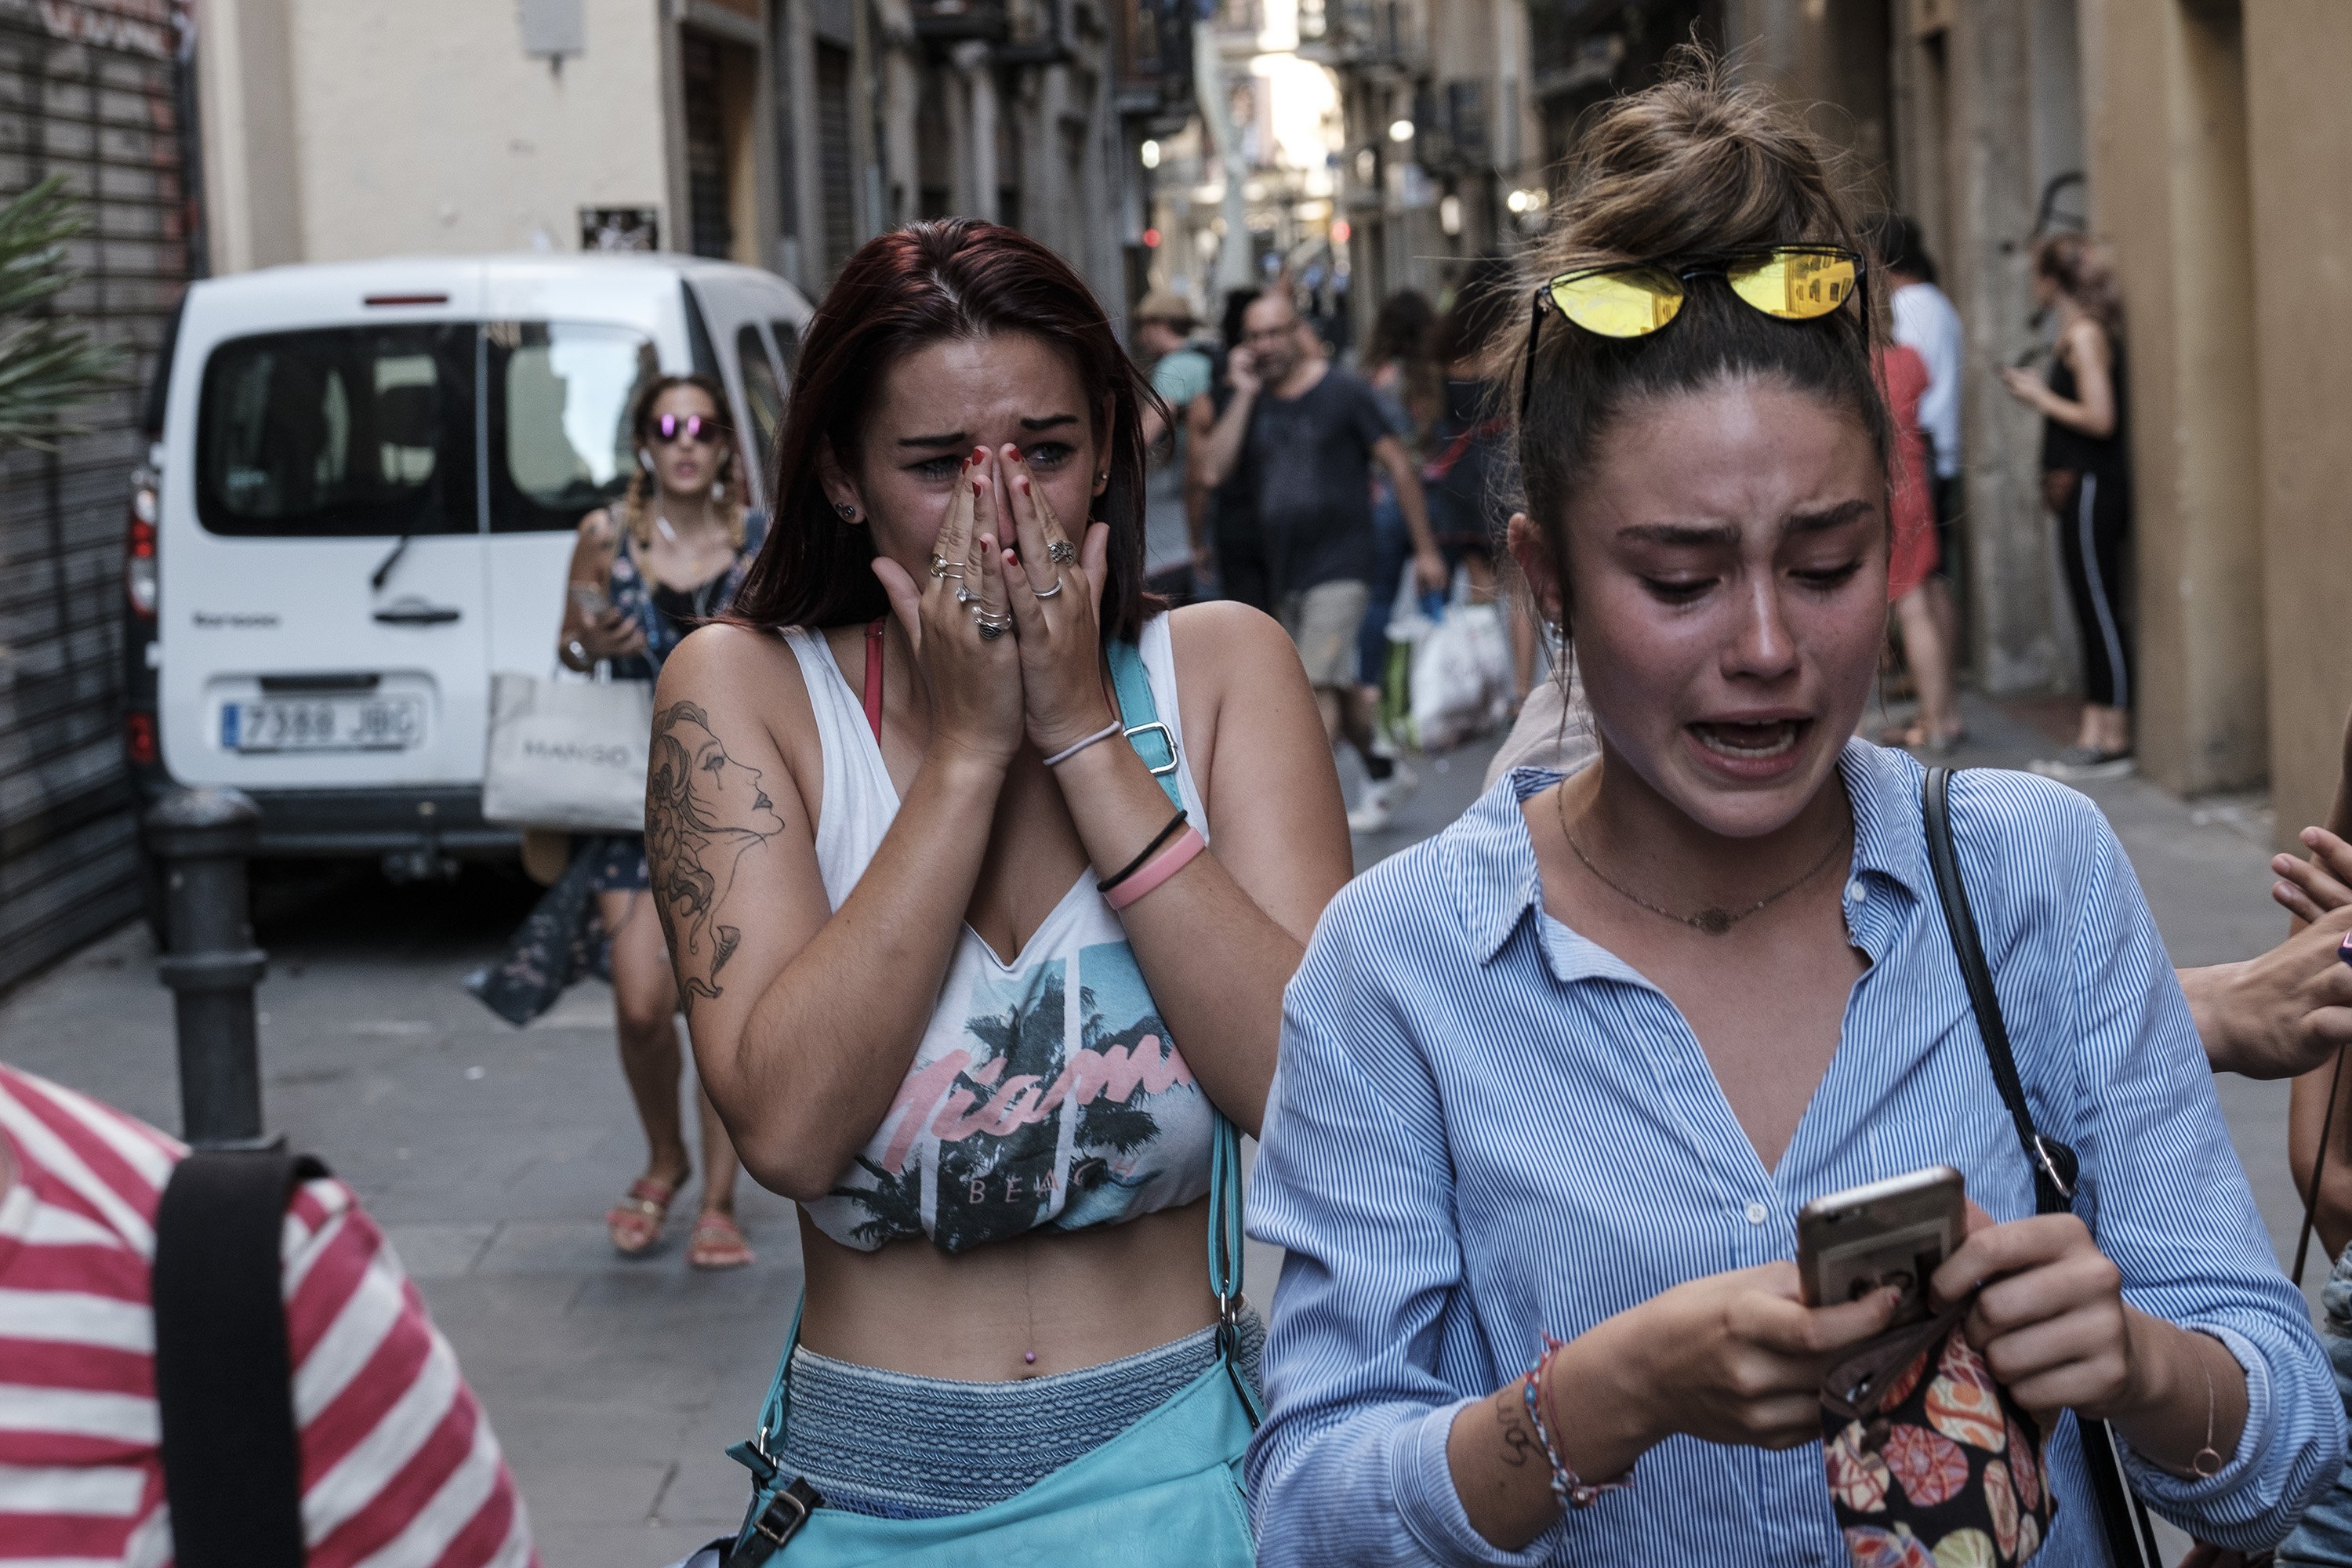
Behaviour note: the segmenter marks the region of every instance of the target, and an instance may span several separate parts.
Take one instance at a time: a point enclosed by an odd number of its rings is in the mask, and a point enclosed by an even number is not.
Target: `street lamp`
[[[1392,142],[1402,143],[1411,141],[1414,134],[1413,122],[1409,119],[1400,118],[1392,122],[1389,128],[1389,136]]]
[[[1141,164],[1147,170],[1156,169],[1160,163],[1160,149],[1157,140],[1146,140],[1140,144],[1139,154]]]

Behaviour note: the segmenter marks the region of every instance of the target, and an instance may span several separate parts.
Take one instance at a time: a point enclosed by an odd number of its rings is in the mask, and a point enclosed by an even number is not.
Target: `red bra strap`
[[[882,735],[884,663],[884,636],[887,617],[875,620],[866,628],[866,661],[864,678],[863,704],[866,715],[878,744]]]

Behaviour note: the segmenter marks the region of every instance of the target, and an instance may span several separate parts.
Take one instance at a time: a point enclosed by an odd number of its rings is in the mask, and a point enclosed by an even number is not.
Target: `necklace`
[[[1572,852],[1588,871],[1611,889],[1644,910],[1717,937],[1811,881],[1825,867],[1845,843],[1847,835],[1837,834],[1822,855],[1794,880],[1743,910],[1734,911],[1714,905],[1686,916],[1663,908],[1620,884],[1599,868],[1569,831],[1564,803],[1564,789],[1556,789],[1555,803],[1562,834]]]

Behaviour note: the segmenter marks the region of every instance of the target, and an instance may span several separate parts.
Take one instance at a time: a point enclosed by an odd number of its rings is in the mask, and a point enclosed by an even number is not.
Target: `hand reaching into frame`
[[[872,564],[914,653],[914,662],[929,700],[932,748],[947,746],[1001,766],[1017,751],[1024,731],[1021,658],[1013,640],[998,541],[992,479],[982,451],[976,449],[962,468],[932,552],[929,578],[919,585],[898,562],[878,555]],[[995,636],[986,635],[990,624],[1006,627]]]

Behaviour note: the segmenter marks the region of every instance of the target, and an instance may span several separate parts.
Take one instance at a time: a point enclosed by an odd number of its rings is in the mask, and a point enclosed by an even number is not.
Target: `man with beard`
[[[1202,445],[1205,482],[1217,486],[1236,476],[1254,500],[1274,605],[1301,658],[1332,742],[1344,735],[1360,754],[1372,786],[1349,820],[1358,832],[1385,826],[1398,777],[1393,761],[1373,751],[1374,713],[1355,688],[1356,638],[1370,593],[1374,542],[1370,492],[1372,464],[1385,468],[1393,482],[1423,585],[1441,590],[1448,576],[1433,537],[1418,468],[1391,427],[1372,390],[1357,376],[1330,365],[1302,320],[1288,288],[1277,286],[1262,293],[1244,313],[1244,335],[1228,371],[1235,395]]]

